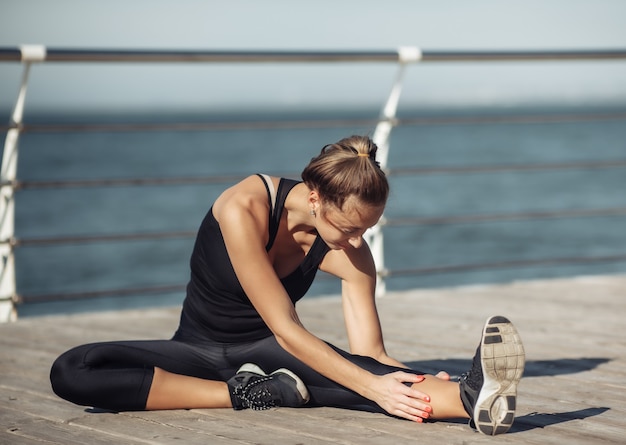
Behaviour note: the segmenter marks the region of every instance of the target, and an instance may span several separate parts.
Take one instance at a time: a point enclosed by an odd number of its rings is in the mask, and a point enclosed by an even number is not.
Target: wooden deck
[[[72,346],[86,342],[125,339],[168,338],[177,325],[178,308],[31,318],[0,327],[0,444],[7,444],[227,444],[368,444],[429,443],[462,444],[494,442],[512,444],[602,444],[626,442],[626,276],[606,276],[513,283],[506,285],[484,286],[393,293],[378,301],[389,353],[416,368],[434,372],[444,368],[455,376],[468,368],[484,321],[488,315],[505,314],[515,323],[525,343],[527,362],[525,376],[520,385],[516,423],[508,434],[492,438],[475,433],[463,422],[432,422],[421,425],[381,415],[327,408],[311,409],[275,409],[263,412],[222,410],[204,410],[119,413],[100,412],[63,401],[51,392],[48,377],[49,367],[56,356]],[[339,298],[306,299],[298,306],[302,320],[313,332],[341,347],[346,347]]]

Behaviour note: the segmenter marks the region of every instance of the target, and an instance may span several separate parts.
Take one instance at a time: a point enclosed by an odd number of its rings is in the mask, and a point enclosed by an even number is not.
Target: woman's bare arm
[[[406,386],[402,382],[418,382],[420,377],[406,373],[395,373],[389,376],[376,376],[343,358],[325,343],[306,330],[300,321],[293,305],[275,272],[265,249],[268,213],[266,192],[257,181],[246,180],[221,195],[214,207],[214,213],[219,222],[230,259],[239,280],[250,300],[284,349],[323,375],[375,402],[391,414],[416,421],[431,409],[422,399],[429,400],[425,394]]]

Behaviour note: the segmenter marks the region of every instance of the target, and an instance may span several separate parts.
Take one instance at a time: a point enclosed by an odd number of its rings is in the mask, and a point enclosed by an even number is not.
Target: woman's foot
[[[521,340],[514,326],[507,318],[500,316],[493,316],[488,319],[485,325],[479,346],[474,357],[471,370],[460,377],[460,391],[463,404],[471,419],[470,423],[483,434],[492,435],[506,433],[513,423],[516,404],[517,386],[523,374],[525,362],[525,354]]]

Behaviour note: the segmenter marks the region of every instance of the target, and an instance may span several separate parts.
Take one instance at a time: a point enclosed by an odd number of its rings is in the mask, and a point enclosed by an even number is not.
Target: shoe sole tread
[[[480,348],[484,382],[474,408],[474,423],[480,432],[487,435],[501,434],[507,431],[513,424],[516,406],[517,386],[523,374],[525,362],[525,352],[519,335],[516,329],[510,321],[504,317],[496,316],[488,319],[485,325]]]

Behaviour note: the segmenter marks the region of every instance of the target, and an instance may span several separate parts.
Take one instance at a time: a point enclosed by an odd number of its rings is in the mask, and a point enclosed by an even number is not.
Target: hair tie
[[[360,157],[368,157],[369,159],[370,155],[369,153],[357,153],[357,156]]]

